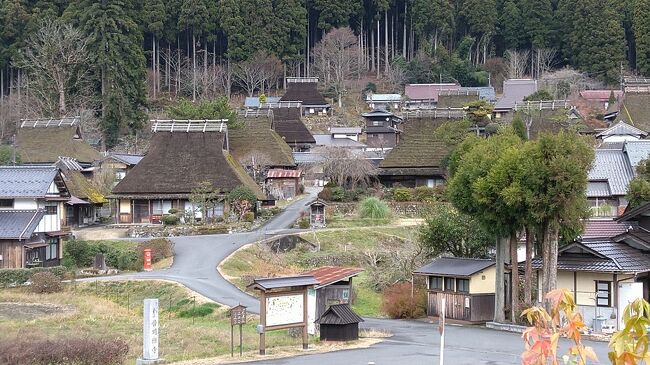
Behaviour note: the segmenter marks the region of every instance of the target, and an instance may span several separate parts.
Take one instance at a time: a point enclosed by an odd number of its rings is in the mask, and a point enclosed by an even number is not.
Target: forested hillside
[[[147,111],[156,107],[156,99],[183,97],[193,100],[236,92],[251,95],[282,86],[283,76],[315,75],[320,77],[329,96],[340,99],[345,93],[344,80],[366,74],[381,77],[398,90],[404,82],[440,82],[456,81],[468,86],[487,84],[493,75],[508,69],[508,77],[539,76],[550,69],[568,65],[606,83],[617,83],[623,71],[650,75],[650,0],[268,0],[0,0],[0,94],[5,105],[11,100],[18,105],[13,112],[23,116],[60,116],[87,110],[100,119],[107,146],[114,145],[120,135],[133,132],[142,127]],[[345,70],[333,68],[331,60],[334,54],[346,54]],[[332,30],[349,27],[353,34],[342,31],[330,36],[329,46],[320,41]]]

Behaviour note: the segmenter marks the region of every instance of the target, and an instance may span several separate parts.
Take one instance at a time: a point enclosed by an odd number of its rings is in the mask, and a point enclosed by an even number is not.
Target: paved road
[[[422,364],[435,365],[439,364],[439,335],[436,324],[409,321],[365,319],[364,327],[389,329],[393,332],[393,336],[367,349],[348,350],[282,359],[255,362],[259,364],[290,365],[306,364],[317,365],[343,364],[348,365],[363,365],[373,362],[378,365],[418,365]],[[445,348],[445,364],[456,365],[521,364],[520,354],[524,347],[519,334],[498,331],[480,327],[463,327],[447,325],[446,329]],[[593,347],[602,363],[607,363],[607,343],[589,343],[587,344]],[[564,340],[561,347],[564,354],[569,344]]]
[[[251,312],[259,312],[259,303],[257,299],[243,292],[222,277],[217,270],[217,265],[237,249],[247,244],[281,232],[293,224],[306,204],[317,195],[318,190],[308,189],[309,195],[289,205],[279,214],[260,228],[252,232],[199,236],[184,236],[171,238],[175,245],[175,256],[173,265],[170,269],[156,271],[89,279],[90,281],[101,280],[160,279],[175,281],[217,302],[230,306],[241,304],[247,306]]]
[[[257,312],[259,307],[257,299],[241,291],[222,277],[215,267],[235,250],[248,243],[273,235],[292,231],[287,229],[298,217],[306,202],[316,195],[316,191],[310,191],[310,196],[302,199],[289,206],[280,214],[261,228],[253,232],[221,235],[177,237],[170,238],[175,242],[176,257],[171,269],[101,278],[98,280],[161,279],[176,281],[211,299],[229,306],[240,304],[246,305],[251,312]],[[392,337],[368,349],[349,350],[320,354],[307,355],[284,359],[259,361],[260,364],[302,364],[319,365],[342,364],[351,365],[368,363],[398,365],[437,364],[439,360],[439,335],[435,324],[413,321],[404,321],[380,319],[366,319],[362,327],[388,330],[393,333]],[[445,363],[453,365],[496,364],[520,364],[520,354],[523,349],[520,335],[492,330],[480,327],[463,327],[447,326]],[[607,343],[589,343],[595,350],[602,362],[607,361]]]

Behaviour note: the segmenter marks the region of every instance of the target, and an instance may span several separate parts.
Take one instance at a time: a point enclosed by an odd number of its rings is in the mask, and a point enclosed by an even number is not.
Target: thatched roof
[[[619,120],[622,120],[631,125],[644,131],[650,131],[650,108],[647,106],[650,105],[650,94],[644,93],[626,93],[623,98],[622,106],[619,115]]]
[[[226,192],[239,186],[244,185],[252,189],[261,200],[265,198],[258,186],[228,152],[223,150],[225,134],[217,132],[157,132],[153,136],[148,154],[114,187],[113,194],[120,196],[153,196],[182,198],[187,196],[202,182],[207,181],[211,182],[214,188]]]
[[[289,145],[300,144],[315,144],[315,139],[301,120],[300,108],[277,108],[273,110],[273,120],[272,127]]]
[[[102,204],[108,201],[100,191],[78,171],[66,169],[62,171],[62,175],[71,195],[80,199],[86,200],[91,203],[96,204]]]
[[[285,93],[281,98],[280,101],[301,101],[303,106],[324,106],[329,105],[322,95],[318,90],[316,82],[291,82],[287,84],[287,89]]]
[[[231,154],[238,161],[256,151],[261,153],[270,159],[271,166],[286,167],[292,167],[296,165],[292,155],[292,150],[282,138],[275,131],[271,129],[271,122],[268,118],[263,117],[259,118],[250,118],[239,121],[239,128],[229,130],[229,138]]]
[[[575,119],[570,119],[569,117],[571,110],[560,108],[562,109],[548,110],[534,110],[528,113],[518,112],[525,124],[532,117],[529,133],[530,139],[535,139],[542,133],[556,133],[562,130],[574,130],[580,133],[589,134],[594,132],[593,128],[587,125],[581,118]]]
[[[449,119],[411,119],[403,125],[403,132],[398,145],[389,152],[383,161],[379,165],[381,175],[417,175],[418,170],[422,170],[423,173],[430,174],[444,174],[444,162],[449,152],[449,147],[442,141],[436,137],[434,132],[440,125]]]
[[[71,126],[60,126],[39,127],[35,128],[26,126],[18,129],[16,140],[17,148],[23,163],[35,164],[38,163],[45,163],[49,164],[57,162],[60,156],[65,156],[73,158],[82,163],[89,164],[101,158],[100,153],[83,140],[78,126],[73,125]]]

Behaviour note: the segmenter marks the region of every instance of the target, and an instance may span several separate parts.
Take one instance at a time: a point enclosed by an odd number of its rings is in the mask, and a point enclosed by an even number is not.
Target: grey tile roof
[[[345,147],[350,148],[363,148],[367,146],[362,143],[349,138],[334,138],[329,134],[314,134],[313,136],[316,142],[317,147],[318,146]]]
[[[45,197],[49,187],[58,173],[58,168],[51,166],[0,166],[0,197],[7,198],[16,198],[27,197],[32,198]]]
[[[629,141],[625,142],[624,149],[628,157],[630,163],[635,170],[640,161],[647,158],[650,154],[650,140],[640,140],[638,141]]]
[[[609,183],[606,181],[589,181],[587,188],[587,197],[593,198],[596,197],[611,197],[612,194],[609,188]]]
[[[537,81],[529,79],[510,79],[504,81],[503,90],[503,95],[497,102],[494,109],[512,109],[517,102],[521,102],[526,97],[536,92],[537,90]]]
[[[414,271],[415,275],[416,274],[468,277],[495,264],[495,260],[483,259],[447,257],[440,257]]]
[[[318,285],[319,283],[313,276],[307,275],[301,276],[284,277],[268,278],[260,278],[254,279],[253,283],[248,286],[250,288],[257,288],[265,290],[287,287],[309,286]]]
[[[607,129],[597,134],[597,137],[618,136],[635,136],[640,137],[649,135],[648,133],[622,121],[619,122]]]
[[[575,242],[561,249],[558,258],[558,270],[598,272],[639,273],[650,271],[650,255],[623,242],[613,242],[612,240],[599,238],[600,239],[586,239],[581,242]],[[537,269],[542,267],[541,257],[533,259],[533,267]]]
[[[620,150],[605,150],[597,149],[595,152],[595,158],[591,169],[588,175],[590,183],[587,197],[601,197],[604,195],[598,195],[603,193],[602,182],[606,181],[612,196],[618,196],[625,195],[627,191],[627,187],[630,181],[634,177],[634,173],[624,152]]]
[[[45,211],[39,210],[0,210],[0,239],[27,239],[31,236],[43,217]]]
[[[293,152],[293,157],[295,161],[297,164],[306,163],[316,163],[324,161],[325,159],[323,156],[317,153],[311,152]]]

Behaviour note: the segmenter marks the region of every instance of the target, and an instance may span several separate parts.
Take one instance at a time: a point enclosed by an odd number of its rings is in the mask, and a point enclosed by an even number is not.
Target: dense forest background
[[[374,77],[391,80],[396,89],[406,82],[458,82],[467,86],[498,84],[494,75],[539,77],[551,69],[569,66],[606,84],[616,85],[624,72],[650,76],[650,0],[259,0],[0,0],[0,118],[45,117],[87,113],[97,118],[107,146],[114,146],[120,137],[141,129],[148,112],[157,108],[159,101],[185,97],[192,100],[222,96],[229,98],[233,92],[251,95],[282,87],[284,76],[319,76],[327,92],[340,100],[345,90],[342,84],[346,78]],[[347,57],[334,69],[334,59],[343,54]],[[350,28],[348,34],[340,28]]]

